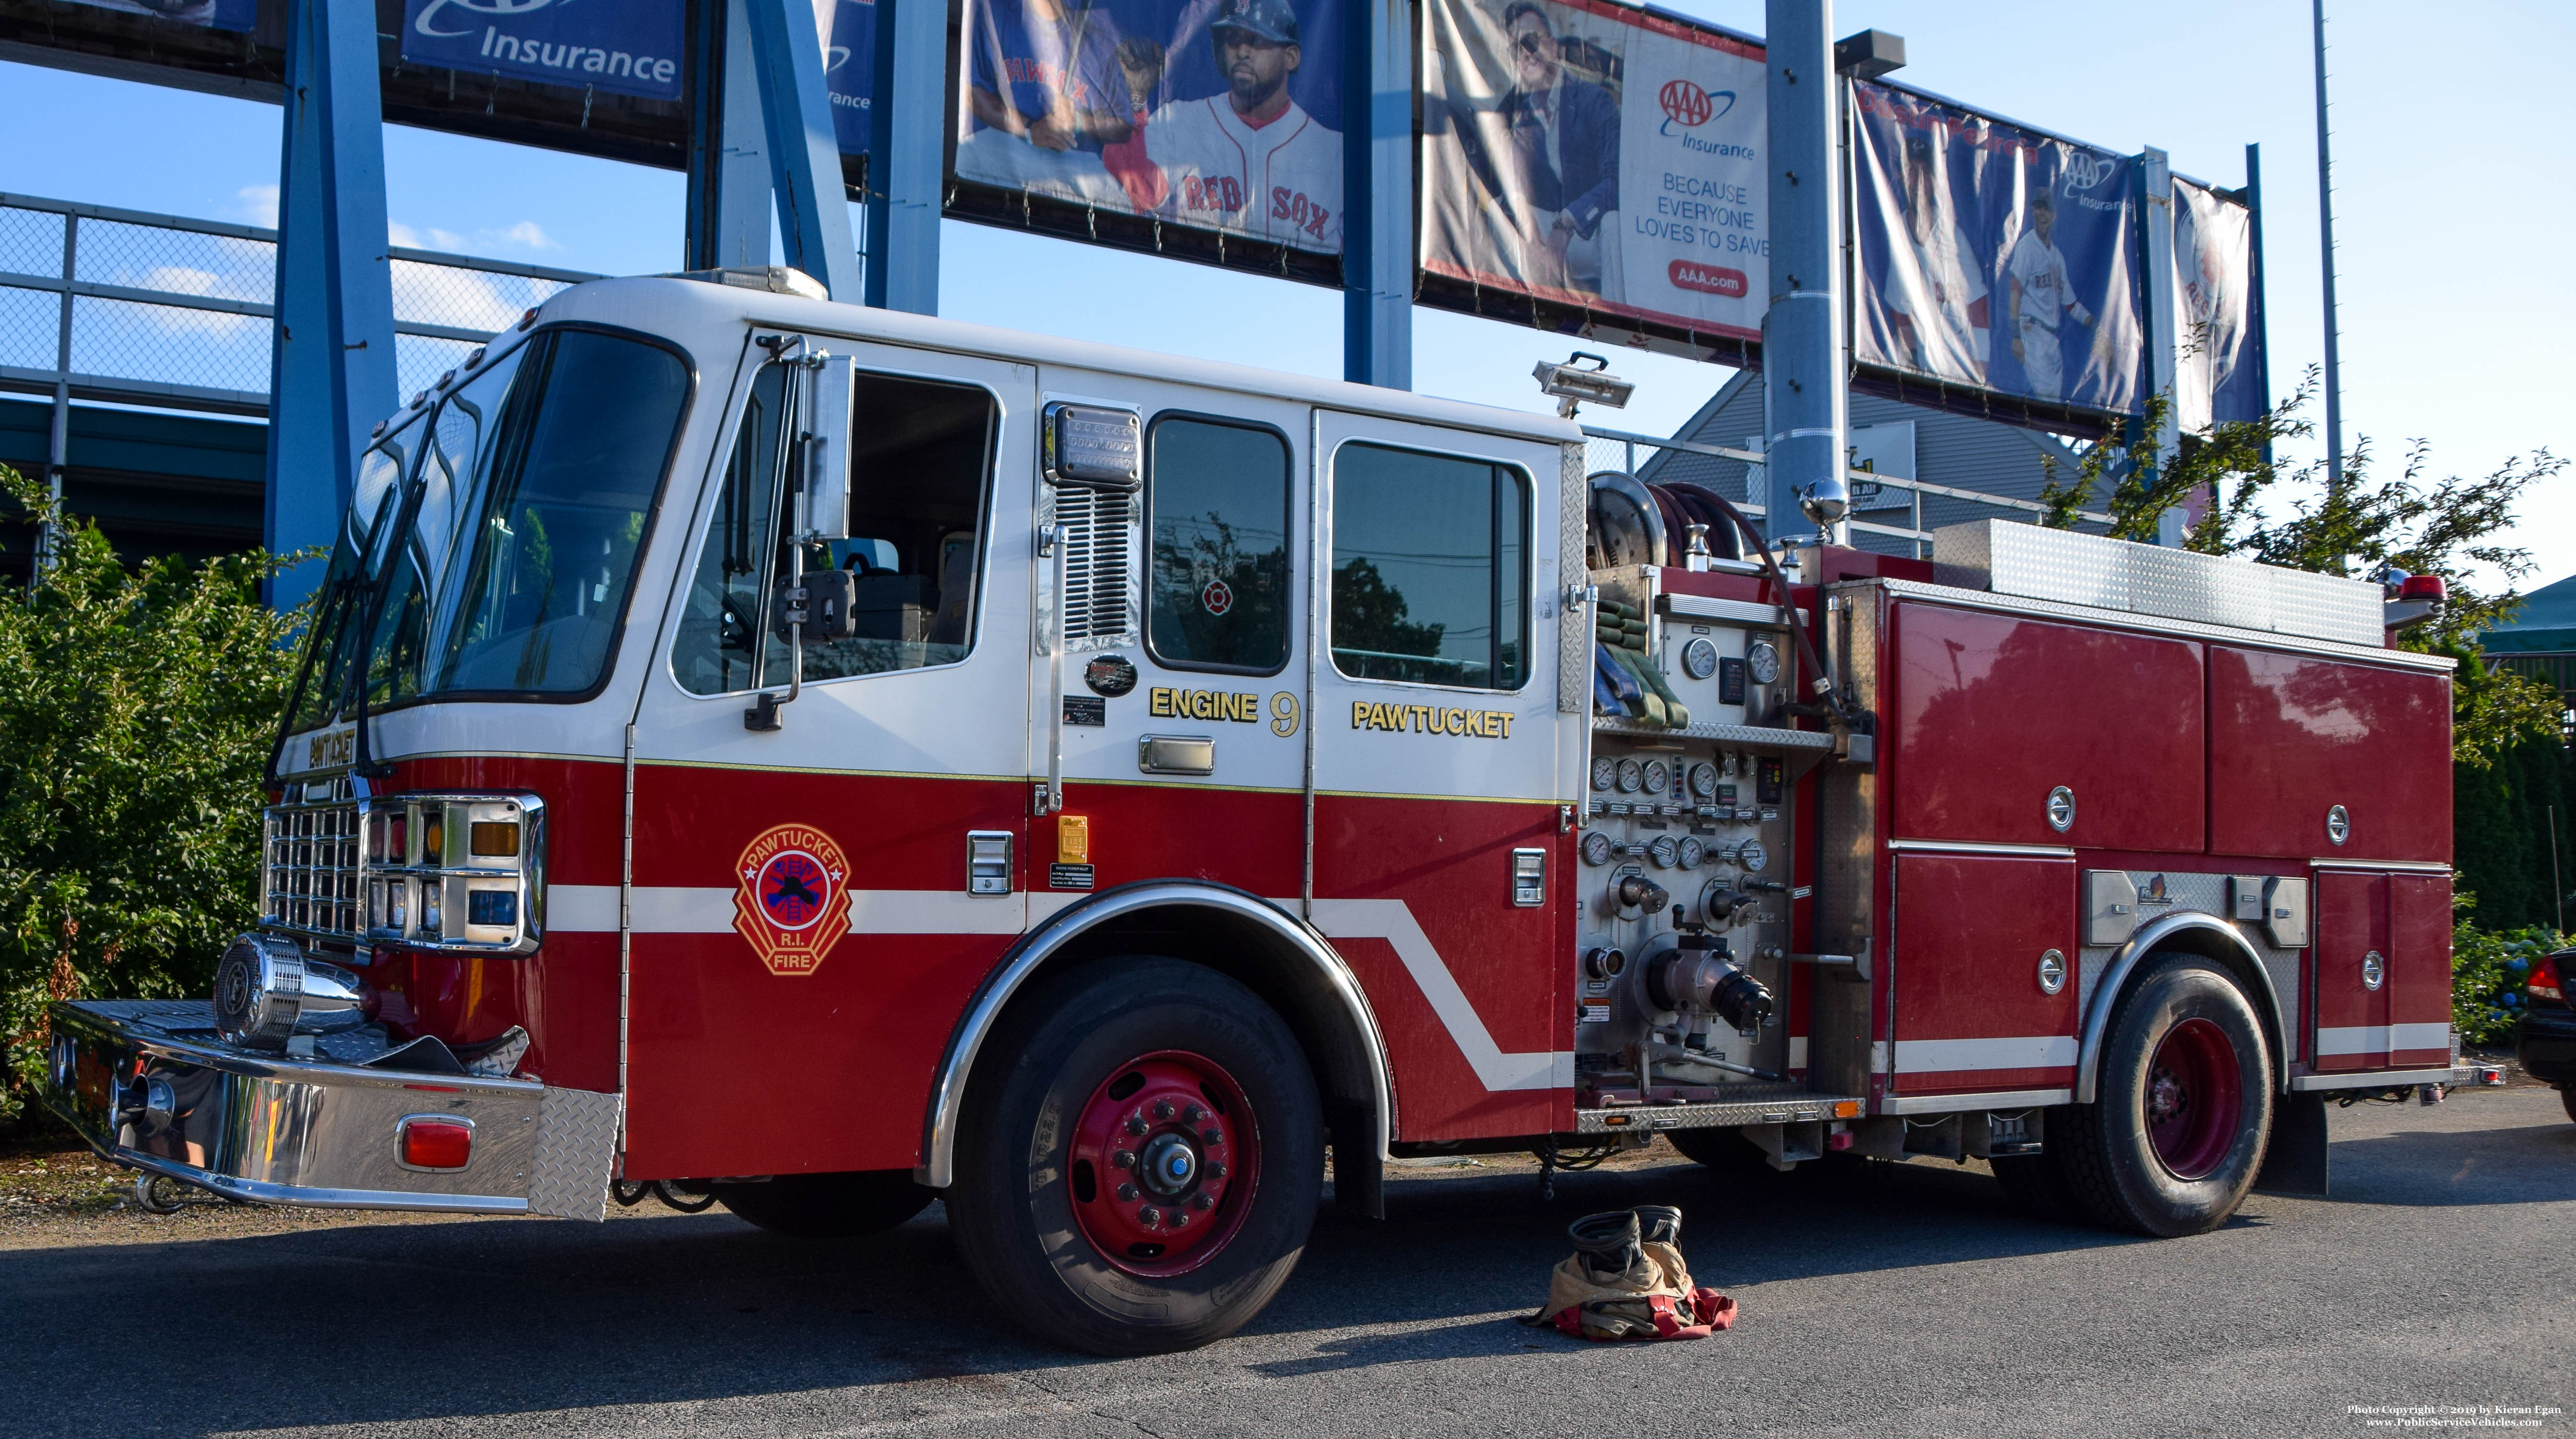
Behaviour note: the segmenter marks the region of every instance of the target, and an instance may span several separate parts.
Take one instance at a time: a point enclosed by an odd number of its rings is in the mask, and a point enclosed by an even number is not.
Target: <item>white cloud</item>
[[[397,221],[388,221],[388,235],[393,246],[459,253],[489,254],[514,250],[531,251],[557,250],[563,248],[533,220],[524,220],[503,229],[479,229],[470,235],[434,226],[416,227]]]
[[[278,223],[280,189],[274,183],[244,187],[237,192],[234,207],[235,215],[241,222],[274,229]]]

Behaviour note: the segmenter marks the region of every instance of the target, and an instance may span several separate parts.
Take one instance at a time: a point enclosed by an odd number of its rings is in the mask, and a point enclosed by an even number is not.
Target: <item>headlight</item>
[[[370,988],[351,970],[308,957],[291,942],[276,936],[246,933],[233,942],[218,965],[212,1005],[217,1029],[227,1039],[250,1048],[281,1050],[293,1036],[327,1034],[356,1028],[368,1022],[376,1000]]]

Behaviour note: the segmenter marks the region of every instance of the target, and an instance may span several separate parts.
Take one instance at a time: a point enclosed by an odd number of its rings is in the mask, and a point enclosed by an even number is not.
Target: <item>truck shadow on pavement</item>
[[[586,1224],[541,1220],[336,1226],[240,1237],[0,1250],[0,1389],[39,1397],[10,1414],[14,1433],[158,1435],[560,1413],[627,1404],[829,1405],[835,1426],[897,1421],[931,1408],[1023,1406],[1116,1377],[1118,1364],[1035,1347],[993,1314],[960,1262],[939,1206],[896,1231],[867,1240],[810,1244],[762,1234],[723,1214]],[[1529,1169],[1397,1177],[1383,1224],[1326,1210],[1295,1278],[1244,1336],[1195,1362],[1266,1377],[1537,1348],[1615,1353],[1511,1322],[1537,1308],[1573,1217],[1652,1201],[1684,1207],[1683,1247],[1700,1282],[1738,1293],[1776,1282],[2150,1242],[2022,1217],[1981,1169],[1915,1161],[1743,1178],[1679,1162],[1564,1176],[1546,1203]],[[2413,1133],[2337,1144],[2339,1200],[2402,1204],[2463,1203],[2461,1175],[2506,1201],[2576,1195],[2576,1162],[2528,1163],[2543,1150],[2576,1159],[2575,1130],[2508,1129],[2479,1134]],[[151,1345],[151,1383],[118,1387],[111,1415],[62,1376],[133,1372],[138,1330],[165,1323],[185,1341]],[[345,1340],[364,1363],[312,1362]]]

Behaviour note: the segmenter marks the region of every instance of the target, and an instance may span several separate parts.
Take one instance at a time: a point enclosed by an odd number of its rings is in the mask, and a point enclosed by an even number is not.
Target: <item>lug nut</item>
[[[1122,1201],[1133,1201],[1138,1197],[1139,1191],[1137,1186],[1132,1183],[1126,1183],[1120,1185],[1115,1192],[1117,1198]]]
[[[1149,1228],[1161,1222],[1162,1216],[1161,1212],[1149,1204],[1138,1211],[1138,1219],[1141,1224]]]
[[[1201,1141],[1205,1146],[1213,1147],[1223,1144],[1223,1131],[1217,1126],[1212,1125],[1201,1132],[1200,1137]]]
[[[1132,1136],[1141,1136],[1145,1134],[1149,1127],[1141,1115],[1132,1115],[1125,1123],[1126,1130]]]
[[[1191,1217],[1186,1211],[1176,1210],[1171,1214],[1169,1221],[1172,1227],[1177,1229],[1186,1227],[1190,1222]]]
[[[1213,1198],[1205,1192],[1201,1192],[1192,1196],[1191,1203],[1193,1207],[1203,1212],[1212,1208],[1214,1204]]]
[[[1161,1100],[1156,1103],[1153,1110],[1154,1116],[1157,1120],[1169,1121],[1175,1115],[1175,1106],[1168,1100]]]
[[[1222,1161],[1210,1159],[1206,1164],[1203,1171],[1210,1179],[1219,1180],[1225,1178],[1228,1172],[1228,1168]]]
[[[1182,1121],[1186,1124],[1195,1124],[1206,1116],[1206,1111],[1196,1104],[1192,1104],[1185,1107],[1181,1115]]]
[[[1111,1160],[1114,1167],[1124,1170],[1133,1168],[1137,1158],[1133,1151],[1121,1149],[1113,1153]]]

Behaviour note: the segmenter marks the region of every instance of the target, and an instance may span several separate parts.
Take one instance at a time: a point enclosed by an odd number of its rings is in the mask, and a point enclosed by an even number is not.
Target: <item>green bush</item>
[[[2532,963],[2542,955],[2569,946],[2571,939],[2542,925],[2495,931],[2482,930],[2464,919],[2455,926],[2453,1011],[2455,1027],[2463,1044],[2492,1048],[2511,1044],[2514,1023],[2527,1000],[2525,988]]]
[[[0,466],[0,490],[56,527],[55,553],[28,586],[0,585],[0,1061],[0,1122],[19,1115],[42,1061],[49,1001],[87,996],[152,997],[204,995],[222,947],[255,919],[263,771],[296,659],[288,643],[304,623],[304,611],[277,613],[261,603],[257,585],[285,562],[257,551],[194,564],[168,557],[127,567],[93,525],[64,516],[40,488]]]

